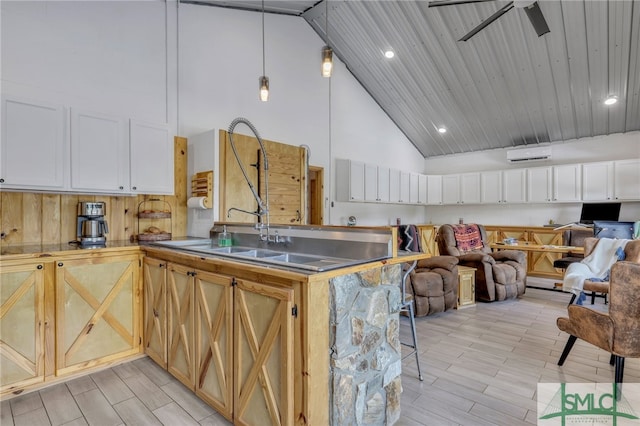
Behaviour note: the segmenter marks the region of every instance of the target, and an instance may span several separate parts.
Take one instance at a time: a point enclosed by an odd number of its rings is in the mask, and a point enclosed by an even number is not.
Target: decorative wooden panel
[[[135,354],[140,352],[140,338],[139,321],[140,317],[139,262],[139,255],[125,255],[65,261],[57,263],[56,278],[56,375],[66,374]]]
[[[532,251],[528,253],[528,273],[532,275],[551,278],[562,278],[562,273],[553,267],[553,262],[561,257],[561,253],[538,252]],[[539,245],[562,245],[562,232],[556,231],[551,228],[549,230],[529,230],[529,241],[534,244]]]
[[[263,139],[269,164],[269,192],[270,222],[282,224],[306,224],[306,152],[303,148],[271,141]],[[229,133],[220,131],[220,166],[220,218],[227,218],[227,210],[232,207],[252,212],[256,211],[257,204],[235,158],[228,139]],[[255,137],[234,133],[233,137],[237,152],[254,187],[265,201],[263,160],[259,145]],[[257,217],[249,214],[233,211],[229,220],[234,222],[257,223]],[[260,164],[262,174],[260,181],[262,186],[258,186],[258,171],[254,164]]]
[[[429,254],[436,257],[439,253],[435,239],[437,231],[437,227],[434,225],[419,225],[418,227],[420,238],[421,247],[422,251]]]
[[[168,353],[167,357],[168,371],[190,389],[194,389],[195,360],[193,352],[194,321],[193,284],[194,270],[180,265],[170,263],[168,267],[167,279],[168,315],[167,329],[168,339]]]
[[[37,264],[13,266],[0,265],[1,290],[0,295],[0,394],[17,389],[16,383],[21,387],[44,381],[44,272],[43,265]]]
[[[289,425],[293,424],[293,322],[292,310],[293,290],[273,287],[253,282],[240,280],[235,288],[234,316],[235,356],[234,422],[238,424],[260,424]]]
[[[196,370],[195,391],[197,395],[208,403],[227,419],[232,420],[233,409],[233,295],[232,278],[202,271],[196,271],[195,282],[195,329],[196,335],[194,341],[196,346],[194,350]]]
[[[167,369],[167,333],[166,278],[167,262],[145,256],[143,266],[144,288],[144,350],[147,355],[164,368]]]
[[[7,235],[0,242],[2,246],[21,243],[40,244],[64,244],[77,238],[77,206],[79,201],[106,201],[107,219],[109,227],[108,241],[129,240],[137,231],[137,205],[146,198],[158,198],[169,203],[172,211],[171,231],[174,236],[185,236],[187,227],[187,188],[186,184],[187,142],[185,138],[176,137],[174,157],[175,165],[175,196],[152,196],[146,195],[130,196],[85,195],[14,192],[0,192],[0,231]],[[155,225],[149,222],[148,226]]]

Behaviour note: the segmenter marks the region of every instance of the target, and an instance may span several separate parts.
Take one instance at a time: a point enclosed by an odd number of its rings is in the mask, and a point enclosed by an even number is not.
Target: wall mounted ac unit
[[[527,162],[536,161],[542,161],[551,159],[552,155],[551,147],[547,146],[537,147],[517,149],[507,151],[507,158],[508,162],[513,163]]]

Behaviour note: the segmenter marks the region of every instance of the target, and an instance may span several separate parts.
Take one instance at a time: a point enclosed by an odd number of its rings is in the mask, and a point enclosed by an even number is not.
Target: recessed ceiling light
[[[438,128],[438,132],[442,134],[446,133],[447,131],[448,130],[444,127],[442,126]]]
[[[605,99],[604,104],[609,106],[614,104],[617,103],[618,99],[616,96],[609,96],[609,97]]]
[[[395,54],[392,50],[388,50],[384,52],[384,56],[389,59],[393,58],[395,55]]]

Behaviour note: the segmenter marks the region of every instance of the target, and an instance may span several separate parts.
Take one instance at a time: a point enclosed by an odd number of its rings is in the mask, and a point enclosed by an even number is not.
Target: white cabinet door
[[[427,202],[427,190],[428,192],[427,176],[422,174],[421,173],[418,177],[418,204],[426,204]]]
[[[409,202],[412,204],[418,204],[419,198],[419,175],[415,173],[410,173],[409,180]]]
[[[376,165],[365,164],[364,169],[364,200],[367,201],[374,202],[378,201],[378,169]]]
[[[580,164],[568,164],[570,165],[553,166],[553,201],[559,201],[564,202],[577,201],[581,200],[582,169]]]
[[[452,175],[442,175],[442,203],[446,205],[447,204],[460,204],[460,174],[454,174]]]
[[[605,201],[613,199],[614,185],[614,164],[611,160],[606,162],[590,163],[583,164],[582,169],[582,201]]]
[[[390,169],[386,167],[377,166],[377,184],[378,200],[379,202],[388,203],[390,202]]]
[[[527,169],[527,198],[528,202],[551,202],[551,193],[552,171],[551,167],[540,167],[538,168],[531,168]]]
[[[439,205],[443,204],[442,195],[442,180],[443,180],[441,175],[427,175],[427,204],[432,205]]]
[[[390,169],[390,203],[400,203],[401,198],[400,189],[400,177],[401,173],[400,170],[394,169]]]
[[[401,171],[400,174],[400,203],[405,203],[405,204],[410,202],[410,173]]]
[[[480,203],[490,204],[501,203],[503,202],[502,191],[502,171],[488,171],[480,173]]]
[[[128,138],[125,120],[123,118],[71,109],[71,186],[73,190],[93,192],[124,193],[129,192],[129,161]]]
[[[68,146],[65,141],[64,132],[65,127],[64,110],[62,106],[8,98],[2,98],[2,132],[0,158],[1,173],[0,178],[0,189],[12,188],[19,189],[63,190],[66,186],[64,173],[65,167],[68,163]]]
[[[336,161],[336,174],[337,178],[336,187],[337,188],[336,195],[338,201],[364,201],[365,190],[364,189],[364,178],[365,164],[362,162],[348,160],[338,159]]]
[[[461,175],[460,180],[460,200],[461,204],[475,204],[480,203],[480,174],[476,172],[477,173],[466,173]]]
[[[627,160],[615,161],[614,168],[614,194],[616,200],[640,200],[640,159]]]
[[[132,193],[149,194],[174,194],[174,151],[168,128],[164,126],[130,120],[130,156],[131,160],[130,181],[130,189]]]
[[[526,192],[526,184],[527,180],[526,169],[514,169],[502,171],[502,197],[504,203],[523,203],[527,201]]]

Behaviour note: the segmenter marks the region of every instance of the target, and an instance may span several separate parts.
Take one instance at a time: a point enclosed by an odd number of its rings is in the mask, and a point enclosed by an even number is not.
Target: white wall
[[[548,165],[582,163],[633,158],[640,158],[640,131],[629,133],[552,143],[552,157],[550,161],[513,164],[509,164],[506,159],[506,149],[501,149],[472,153],[436,157],[425,160],[425,173],[430,174],[447,174],[455,172],[498,170],[527,167],[536,167]],[[460,217],[469,223],[475,222],[489,224],[542,226],[551,220],[559,224],[571,223],[579,220],[582,203],[481,205],[463,206],[427,206],[426,211],[426,219],[428,223],[456,223]],[[640,220],[640,202],[622,203],[620,219],[631,221]]]
[[[335,192],[334,172],[331,158],[350,158],[417,172],[422,172],[424,159],[363,89],[341,62],[334,58],[335,68],[332,79],[320,77],[321,48],[325,44],[302,18],[265,14],[266,75],[270,78],[270,100],[265,103],[258,101],[258,79],[262,72],[261,13],[185,4],[179,6],[179,104],[180,134],[189,137],[213,128],[226,129],[235,117],[244,116],[253,123],[263,138],[293,145],[307,144],[311,150],[310,165],[324,167],[326,187],[325,224],[346,224],[347,216],[356,215],[360,225],[378,225],[395,221],[398,216],[405,222],[423,222],[424,208],[409,206],[371,206],[337,202],[330,208]],[[240,124],[235,131],[248,134],[250,130]]]

